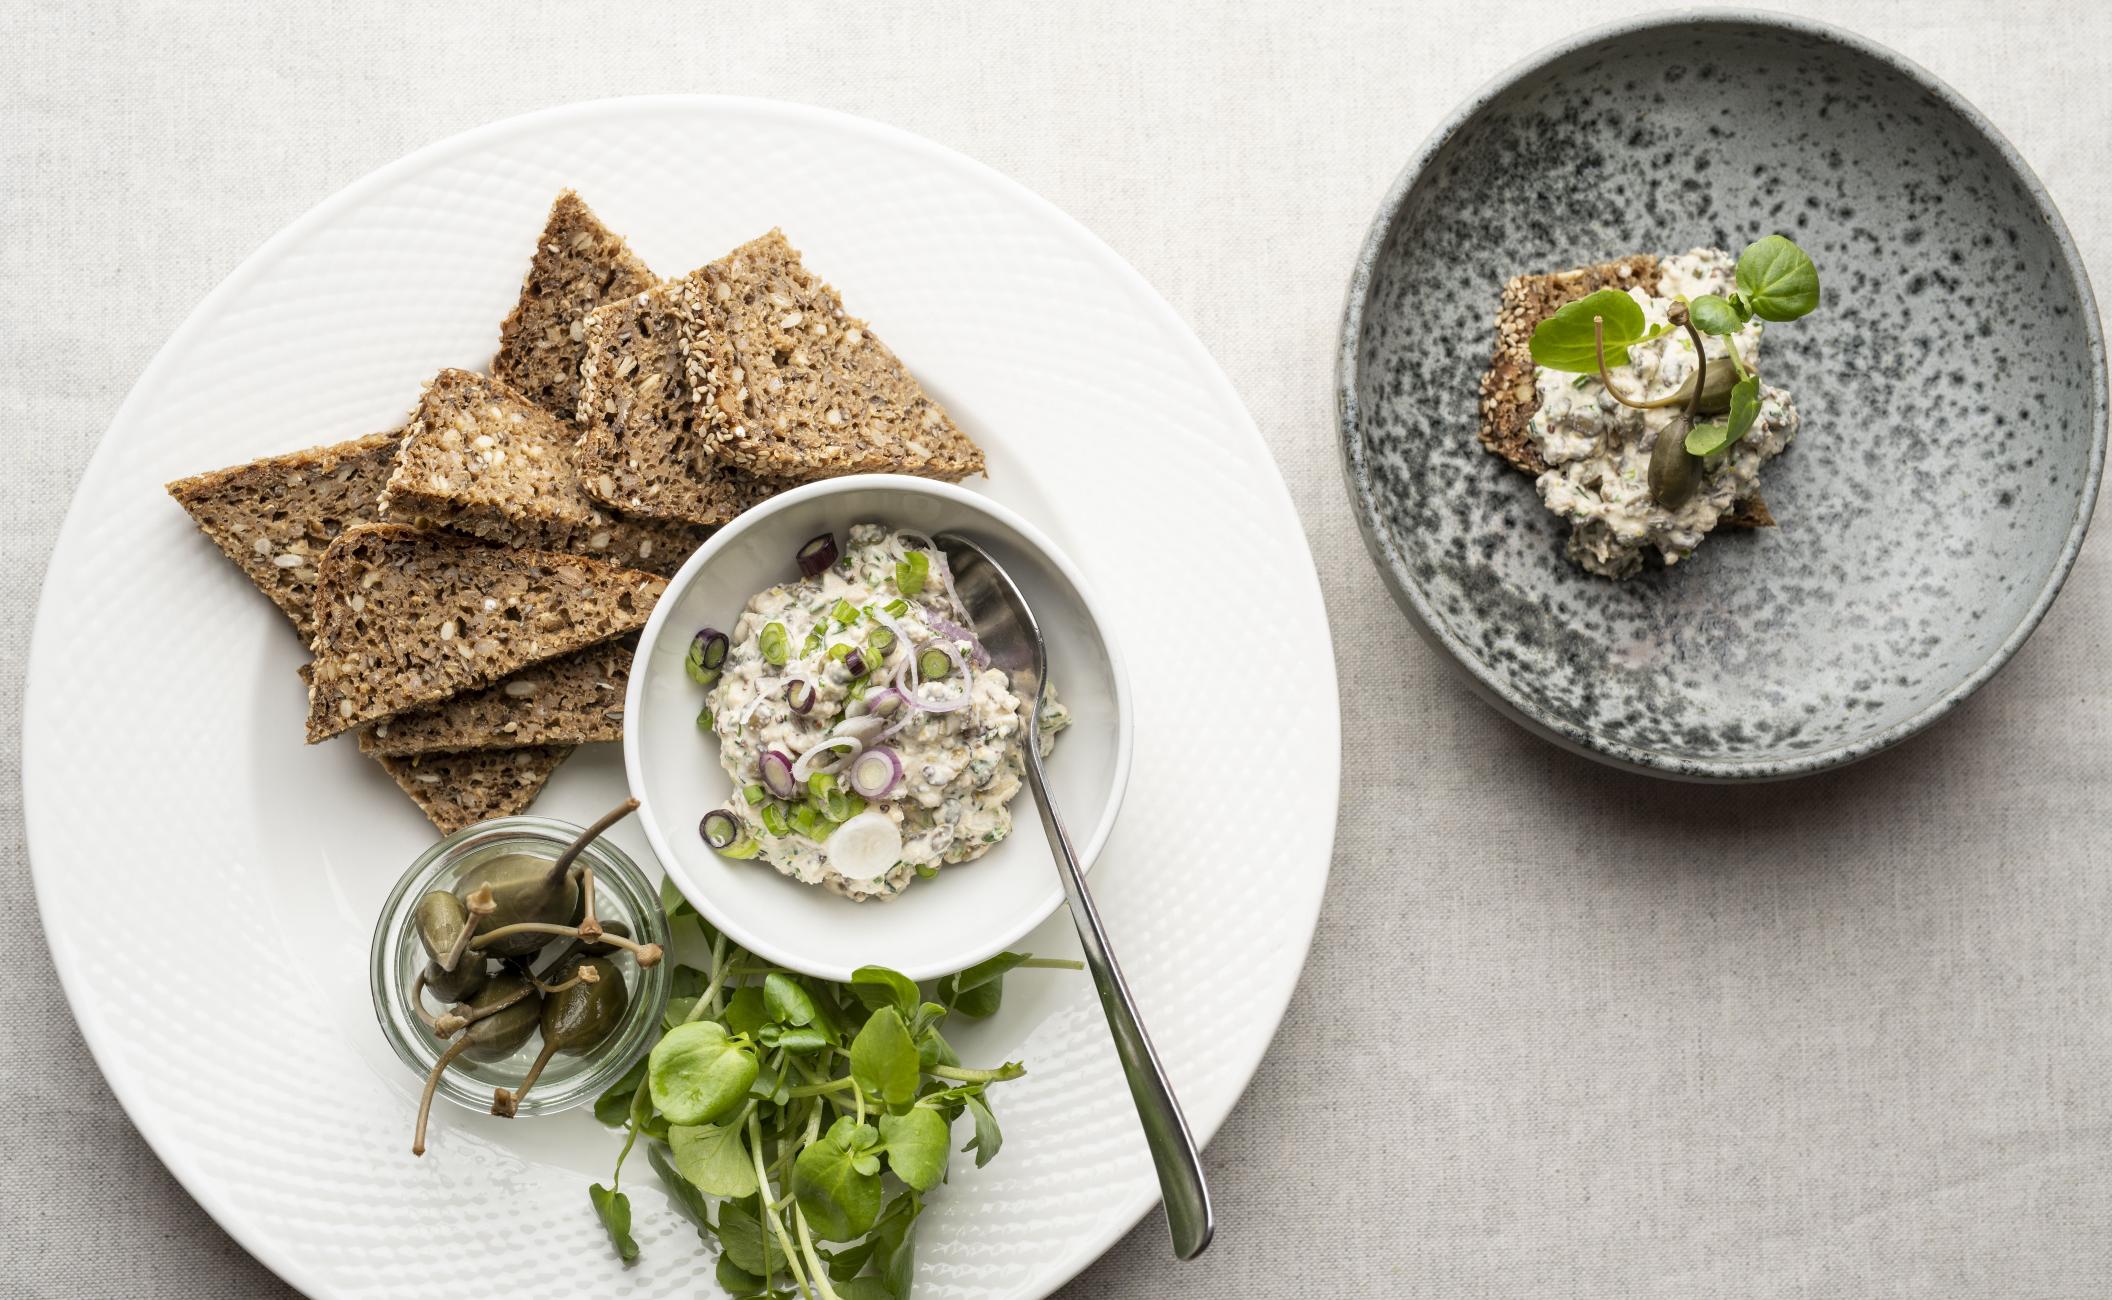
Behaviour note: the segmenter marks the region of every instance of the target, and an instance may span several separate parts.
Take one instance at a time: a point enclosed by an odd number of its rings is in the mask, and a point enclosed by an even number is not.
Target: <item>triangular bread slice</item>
[[[667,584],[660,576],[563,553],[508,549],[442,530],[368,523],[346,530],[323,557],[316,587],[316,630],[307,733],[311,744],[360,725],[489,685],[518,670],[639,629]]]
[[[407,427],[380,504],[381,518],[393,522],[438,524],[510,546],[571,552],[670,576],[708,535],[710,530],[678,521],[638,520],[623,516],[586,495],[577,470],[576,430],[501,381],[458,369],[444,369],[428,384]]]
[[[849,314],[835,289],[803,266],[798,251],[775,229],[678,281],[686,373],[704,415],[703,434],[713,457],[764,478],[813,478],[857,472],[898,472],[954,481],[984,469],[982,453],[864,321]]]
[[[1642,287],[1654,293],[1659,277],[1659,263],[1653,255],[1639,254],[1568,271],[1513,277],[1504,285],[1497,323],[1494,356],[1481,381],[1479,437],[1486,449],[1521,471],[1536,477],[1548,468],[1530,437],[1529,426],[1540,402],[1529,344],[1535,327],[1561,307],[1601,289]],[[1775,522],[1763,499],[1756,493],[1736,503],[1720,525],[1743,528],[1773,527]]]
[[[359,734],[362,753],[391,756],[556,744],[573,745],[622,739],[625,696],[636,638],[623,637],[526,668],[491,686],[374,723]]]
[[[306,642],[313,637],[313,593],[319,559],[343,528],[375,519],[377,500],[390,473],[402,434],[397,430],[278,456],[173,481],[165,489],[192,517],[196,524],[291,621]]]
[[[608,229],[573,190],[559,193],[538,242],[517,304],[502,325],[500,347],[491,367],[494,375],[564,421],[575,419],[581,361],[585,352],[583,320],[596,306],[649,289],[658,280],[621,237]]]
[[[684,521],[699,525],[723,524],[784,486],[721,464],[705,448],[700,429],[701,411],[690,392],[682,358],[674,286],[662,285],[591,312],[585,325],[586,351],[581,370],[579,466],[585,491],[602,504],[632,516]]]
[[[381,766],[443,834],[451,834],[482,821],[521,813],[532,803],[554,771],[571,752],[566,746],[548,746],[472,752],[378,757]]]

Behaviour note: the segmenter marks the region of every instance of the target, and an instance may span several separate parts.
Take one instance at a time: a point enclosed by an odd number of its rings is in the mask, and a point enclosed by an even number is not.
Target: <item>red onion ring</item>
[[[795,774],[795,762],[780,751],[773,749],[765,752],[758,761],[762,784],[770,794],[780,799],[790,799],[796,796],[798,778]]]
[[[827,570],[840,556],[832,533],[826,533],[812,538],[800,547],[795,558],[803,579],[810,579]]]

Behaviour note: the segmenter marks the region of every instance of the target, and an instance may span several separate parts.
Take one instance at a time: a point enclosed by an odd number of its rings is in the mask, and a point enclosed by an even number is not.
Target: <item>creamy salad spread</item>
[[[1700,486],[1677,510],[1665,510],[1649,494],[1648,468],[1656,437],[1677,417],[1676,407],[1640,410],[1618,403],[1597,377],[1536,368],[1539,409],[1531,418],[1529,432],[1548,468],[1536,481],[1546,508],[1574,522],[1566,553],[1586,570],[1609,577],[1624,578],[1640,571],[1646,548],[1655,548],[1669,566],[1688,556],[1738,501],[1754,493],[1760,467],[1786,448],[1795,437],[1799,419],[1787,391],[1763,384],[1756,422],[1740,441],[1706,460]],[[1734,286],[1735,259],[1721,250],[1703,248],[1663,260],[1654,294],[1629,288],[1653,329],[1667,324],[1667,310],[1677,299],[1729,293]],[[1660,395],[1676,390],[1696,370],[1693,345],[1685,329],[1631,347],[1629,364],[1608,369],[1624,391]],[[1747,368],[1757,367],[1762,321],[1756,316],[1732,337]],[[1724,337],[1706,336],[1710,369],[1727,364]]]
[[[706,629],[691,650],[691,676],[710,682],[702,723],[715,733],[736,792],[728,807],[708,815],[702,828],[707,841],[726,856],[763,858],[783,874],[858,901],[893,898],[916,879],[982,855],[1011,832],[1010,803],[1024,780],[1025,714],[1005,672],[990,665],[953,592],[943,554],[920,536],[877,525],[854,525],[839,556],[832,538],[816,538],[801,555],[812,576],[756,594],[714,653],[697,649],[719,634]],[[1045,751],[1069,721],[1068,713],[1047,688],[1039,721]]]

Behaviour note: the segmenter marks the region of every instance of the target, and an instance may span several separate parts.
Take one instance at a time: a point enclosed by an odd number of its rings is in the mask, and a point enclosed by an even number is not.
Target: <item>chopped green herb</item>
[[[831,616],[837,623],[847,626],[856,622],[860,615],[859,610],[844,599],[838,598],[831,610]]]
[[[905,596],[915,596],[923,590],[929,571],[929,559],[924,552],[912,550],[907,553],[902,561],[897,564],[895,572],[895,585]]]
[[[774,837],[781,838],[790,833],[790,827],[783,804],[773,801],[761,805],[758,812],[758,817],[767,833]]]

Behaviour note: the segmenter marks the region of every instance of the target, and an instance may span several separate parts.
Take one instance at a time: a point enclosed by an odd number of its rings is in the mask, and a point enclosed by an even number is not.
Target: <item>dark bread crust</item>
[[[1534,329],[1562,306],[1605,288],[1654,287],[1660,274],[1655,256],[1638,254],[1603,263],[1555,273],[1515,276],[1505,284],[1496,323],[1494,355],[1481,381],[1479,438],[1486,449],[1522,472],[1536,477],[1548,468],[1531,439],[1528,425],[1540,406],[1529,342]],[[1776,521],[1758,493],[1737,502],[1719,526],[1742,528],[1773,527]]]

